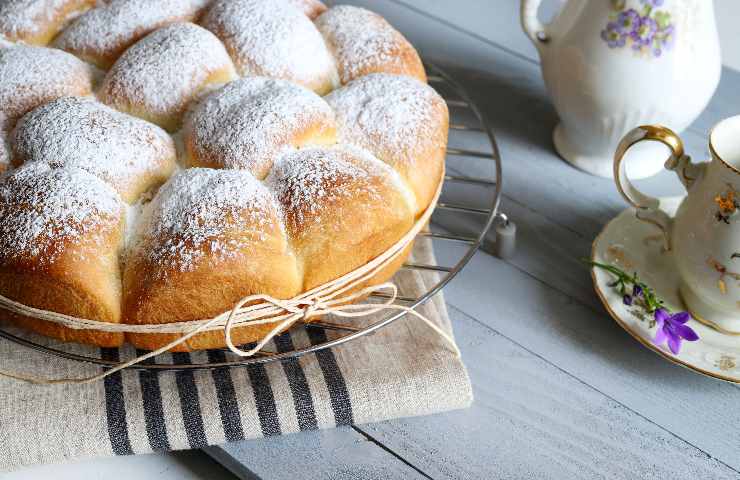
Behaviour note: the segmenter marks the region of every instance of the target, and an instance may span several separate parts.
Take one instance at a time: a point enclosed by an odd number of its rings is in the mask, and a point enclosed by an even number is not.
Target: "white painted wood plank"
[[[72,480],[150,479],[155,478],[159,480],[196,480],[200,479],[217,480],[234,480],[235,476],[200,450],[161,454],[153,454],[122,457],[113,457],[81,461],[58,465],[53,464],[33,467],[10,473],[0,475],[3,480],[37,480],[41,479]]]
[[[477,400],[471,409],[444,415],[387,422],[362,427],[411,462],[418,461],[432,477],[439,479],[502,478],[550,478],[554,479],[601,478],[616,479],[661,478],[691,479],[696,478],[739,478],[737,473],[614,401],[455,309],[450,309],[457,337],[473,382]]]
[[[661,478],[688,479],[693,478],[738,479],[736,472],[542,359],[453,308],[451,316],[456,328],[456,335],[475,386],[476,401],[471,409],[445,414],[366,425],[358,427],[434,479],[534,478],[551,479],[607,478],[612,479]],[[309,471],[314,478],[345,478],[349,479],[408,478],[409,473],[394,469],[382,462],[378,464],[362,450],[356,452],[357,441],[344,429],[338,432],[317,432],[242,443],[221,448],[232,459],[249,466],[249,470],[265,479],[301,478]]]
[[[446,290],[447,302],[508,337],[582,381],[719,460],[740,471],[740,432],[736,427],[740,422],[740,390],[730,384],[699,375],[669,363],[640,345],[616,325],[608,315],[584,305],[511,265],[480,252],[475,259]],[[441,262],[457,257],[456,247],[440,245],[436,251]]]
[[[383,479],[421,479],[428,478],[400,460],[350,427],[342,427],[334,430],[316,431],[278,437],[235,443],[206,449],[206,452],[228,468],[242,480],[264,479],[289,480],[301,478],[321,478],[362,480]]]

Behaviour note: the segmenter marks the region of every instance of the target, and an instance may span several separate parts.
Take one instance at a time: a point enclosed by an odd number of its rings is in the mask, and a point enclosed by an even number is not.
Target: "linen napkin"
[[[226,369],[168,372],[125,370],[92,385],[37,386],[0,378],[0,471],[10,471],[24,466],[103,456],[136,454],[196,448],[248,439],[344,425],[369,423],[401,417],[429,414],[467,407],[472,403],[472,391],[466,369],[442,338],[420,320],[408,315],[376,333],[335,348],[279,362]],[[48,356],[0,338],[0,362],[4,369],[51,377],[65,377],[95,374],[99,367]],[[322,342],[336,334],[331,331],[307,326],[276,338],[267,349],[279,352]],[[438,281],[436,273],[401,270],[394,279],[402,295],[418,296]],[[166,354],[154,359],[158,363],[219,362],[231,357],[228,351],[216,350],[206,352]],[[452,330],[441,293],[418,310],[447,332]],[[136,354],[131,347],[108,349],[67,345],[66,350],[117,360]],[[420,239],[414,248],[413,262],[435,263],[430,239]],[[57,342],[25,333],[21,334],[38,342],[59,346]],[[358,326],[373,321],[369,319],[351,320]]]

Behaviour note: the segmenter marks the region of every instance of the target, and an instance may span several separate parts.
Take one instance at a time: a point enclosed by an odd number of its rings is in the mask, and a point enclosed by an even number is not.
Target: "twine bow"
[[[42,320],[73,329],[131,333],[175,333],[181,336],[158,349],[112,367],[97,375],[81,378],[49,379],[0,370],[0,376],[36,384],[82,384],[95,382],[124,369],[166,352],[200,333],[208,331],[223,330],[226,345],[231,352],[240,357],[252,357],[276,336],[300,320],[308,322],[313,318],[330,314],[345,318],[363,317],[386,310],[396,310],[406,312],[421,320],[448,343],[452,351],[459,357],[460,352],[451,336],[430,320],[412,308],[394,303],[398,294],[398,288],[392,283],[385,283],[375,286],[361,287],[401,254],[428,222],[439,197],[444,182],[440,181],[435,197],[407,234],[385,252],[361,267],[339,278],[287,300],[279,299],[263,294],[250,295],[242,299],[230,310],[211,319],[151,325],[114,324],[79,318],[27,306],[0,295],[0,308],[17,314]],[[250,350],[242,350],[233,343],[232,330],[237,327],[268,324],[277,324]],[[390,291],[383,303],[352,303],[356,301],[382,291]]]

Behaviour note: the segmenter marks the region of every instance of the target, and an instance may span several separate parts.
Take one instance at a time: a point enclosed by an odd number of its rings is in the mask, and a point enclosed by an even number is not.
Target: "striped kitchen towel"
[[[440,337],[419,320],[409,316],[378,332],[336,348],[277,363],[206,371],[155,372],[149,371],[123,371],[92,385],[34,386],[4,379],[0,381],[0,471],[14,470],[24,466],[111,455],[124,455],[195,448],[255,438],[344,425],[374,422],[393,418],[430,414],[469,406],[472,401],[471,387],[465,368]],[[0,339],[0,364],[8,369],[60,378],[95,373],[96,367],[50,357]],[[284,351],[325,341],[332,333],[311,327],[278,337],[269,347],[272,351]],[[429,272],[401,271],[394,280],[404,295],[418,295],[438,280]],[[232,355],[224,351],[165,354],[156,362],[220,362]],[[419,311],[447,331],[452,331],[443,300],[440,294]],[[97,349],[74,345],[73,350],[114,360],[137,353],[129,349]],[[414,261],[432,264],[434,257],[429,241],[419,241],[414,250]]]

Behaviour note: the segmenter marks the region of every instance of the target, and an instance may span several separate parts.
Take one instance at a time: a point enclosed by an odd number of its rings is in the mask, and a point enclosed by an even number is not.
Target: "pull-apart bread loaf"
[[[407,40],[378,15],[356,7],[327,7],[317,0],[0,0],[0,49],[0,263],[0,295],[35,308],[103,322],[148,325],[208,319],[231,309],[241,298],[261,294],[287,300],[367,264],[401,239],[430,205],[443,175],[448,126],[447,105],[429,85],[419,56]],[[0,312],[0,318],[60,340],[114,347],[127,341],[140,348],[153,350],[177,339],[180,334],[158,333],[128,334],[66,328],[45,320]],[[175,349],[183,351],[224,347],[222,330],[198,334]],[[258,341],[277,324],[241,326],[231,332],[237,345]],[[369,286],[389,279],[406,258],[402,255],[364,284]]]

